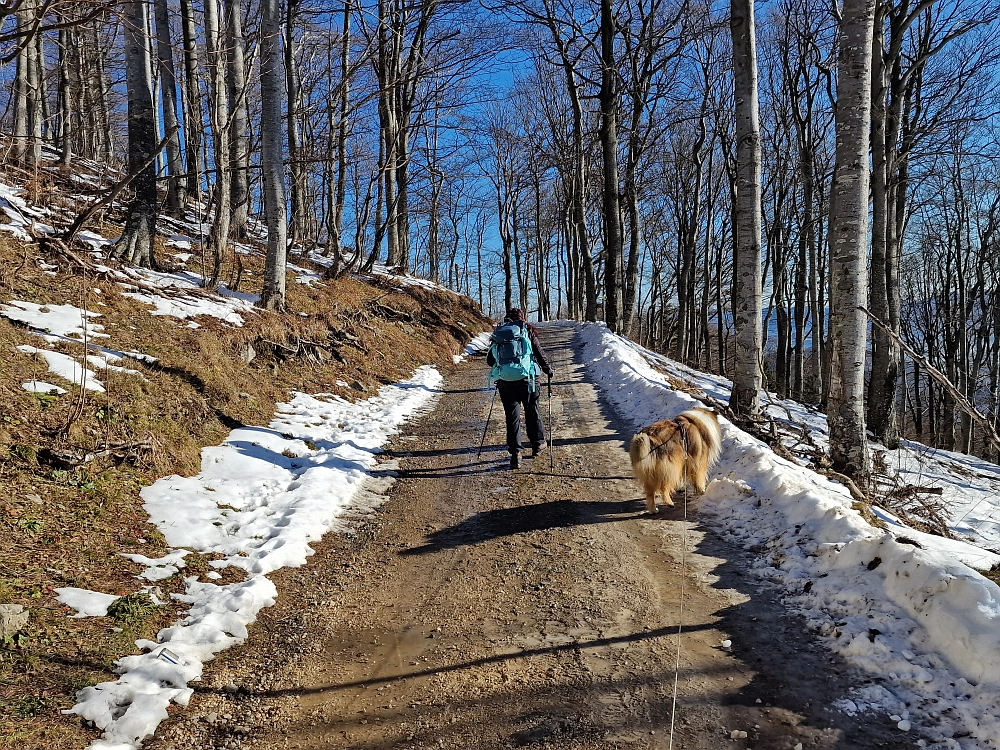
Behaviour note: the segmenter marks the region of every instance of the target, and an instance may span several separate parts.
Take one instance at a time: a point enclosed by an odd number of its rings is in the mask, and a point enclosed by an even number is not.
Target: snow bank
[[[253,312],[255,305],[259,300],[259,295],[236,292],[220,284],[215,293],[208,293],[203,288],[204,279],[201,275],[187,271],[168,273],[139,268],[124,268],[119,272],[113,273],[126,290],[123,295],[152,306],[151,314],[177,318],[182,320],[201,315],[215,317],[236,326],[244,325],[244,316]]]
[[[468,342],[462,354],[452,356],[454,364],[456,364],[462,361],[468,356],[473,355],[488,348],[489,347],[492,334],[491,332],[482,332]]]
[[[175,550],[157,560],[135,555],[130,558],[149,567],[139,576],[151,581],[183,566],[187,549],[226,556],[212,563],[215,568],[238,567],[250,574],[246,581],[222,586],[187,577],[185,594],[174,597],[191,605],[183,620],[159,632],[156,642],[141,640],[135,643],[144,653],[118,660],[119,680],[82,689],[72,710],[104,731],[103,739],[93,744],[91,750],[123,750],[139,746],[166,716],[170,702],[186,705],[193,692],[188,683],[201,677],[203,664],[228,647],[244,640],[260,609],[273,605],[277,593],[267,574],[284,566],[301,566],[313,551],[309,545],[329,531],[347,528],[347,513],[367,512],[375,501],[363,501],[358,491],[370,475],[381,447],[403,421],[425,408],[439,392],[442,377],[434,367],[420,367],[411,380],[382,388],[374,398],[353,404],[333,394],[298,394],[284,405],[268,427],[236,428],[222,445],[203,449],[201,473],[193,477],[167,476],[141,492],[149,516]]]
[[[924,712],[915,721],[925,734],[949,747],[997,747],[1000,742],[1000,719],[995,715],[1000,684],[1000,588],[962,563],[962,557],[992,564],[1000,557],[962,542],[920,535],[908,530],[898,537],[870,526],[853,507],[846,488],[776,455],[765,445],[722,419],[723,453],[707,492],[699,501],[699,509],[716,517],[730,536],[747,547],[764,550],[757,564],[758,572],[785,584],[789,604],[805,615],[810,626],[825,636],[830,647],[870,674],[874,682],[849,705],[882,709],[897,714],[919,704]],[[613,408],[637,428],[700,404],[692,396],[672,389],[668,376],[652,368],[669,362],[609,332],[602,324],[579,326],[582,362]],[[728,398],[726,381],[701,375],[705,389],[722,399]]]

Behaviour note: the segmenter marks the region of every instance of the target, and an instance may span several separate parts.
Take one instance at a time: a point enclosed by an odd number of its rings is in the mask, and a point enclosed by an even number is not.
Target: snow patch
[[[215,568],[239,567],[251,574],[245,582],[223,586],[187,577],[185,593],[173,597],[190,605],[186,618],[158,633],[157,641],[138,640],[136,644],[145,653],[120,659],[116,664],[120,679],[80,690],[76,705],[69,711],[91,721],[105,732],[101,740],[91,745],[91,750],[134,749],[165,719],[170,702],[186,705],[193,692],[188,683],[201,677],[203,665],[220,651],[244,640],[260,609],[273,605],[277,592],[266,574],[285,566],[302,566],[313,552],[310,544],[331,530],[348,530],[351,517],[370,513],[391,481],[391,464],[383,464],[380,478],[372,479],[379,448],[406,420],[427,407],[439,393],[442,377],[434,367],[421,367],[410,380],[381,388],[375,397],[353,404],[333,394],[297,394],[280,409],[269,426],[234,429],[222,445],[203,449],[201,473],[193,477],[167,476],[142,491],[145,508],[174,551],[158,560],[130,554],[126,557],[148,567],[140,576],[152,580],[182,566],[187,549],[221,553],[225,558],[212,563]],[[218,572],[205,577],[218,580]]]

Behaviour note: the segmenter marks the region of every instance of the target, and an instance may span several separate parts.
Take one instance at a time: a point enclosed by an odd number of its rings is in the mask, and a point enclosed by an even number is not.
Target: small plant
[[[15,522],[16,526],[23,531],[33,534],[38,532],[44,527],[44,522],[39,519],[28,517],[19,517]]]
[[[100,421],[111,423],[119,422],[119,417],[110,406],[100,406],[95,413],[95,417]]]
[[[39,715],[45,711],[46,707],[46,702],[41,696],[23,696],[5,702],[5,706],[15,718],[26,719]]]
[[[37,464],[37,448],[29,444],[17,443],[10,446],[9,450],[11,457],[24,463],[33,464]]]
[[[73,474],[65,470],[54,470],[50,472],[50,477],[53,481],[79,488],[81,490],[87,492],[93,491],[97,488],[96,484],[87,472],[79,469]]]
[[[108,606],[107,613],[109,617],[126,626],[133,627],[140,624],[156,612],[158,607],[152,601],[149,595],[143,592],[135,592],[118,598]]]
[[[42,408],[46,409],[54,405],[58,401],[59,397],[58,394],[38,392],[33,392],[32,394],[39,403]]]

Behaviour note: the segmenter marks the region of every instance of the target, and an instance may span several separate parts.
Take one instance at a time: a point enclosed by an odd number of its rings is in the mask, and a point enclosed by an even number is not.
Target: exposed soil
[[[75,266],[45,248],[0,235],[0,305],[16,299],[41,305],[72,304],[101,314],[97,321],[109,336],[96,341],[123,351],[135,350],[156,357],[156,362],[128,360],[123,364],[140,375],[100,370],[105,394],[69,387],[65,395],[32,394],[20,385],[28,380],[53,380],[45,361],[17,351],[18,345],[42,346],[38,335],[0,315],[0,604],[22,605],[31,615],[26,627],[12,638],[0,640],[0,747],[74,750],[87,746],[99,734],[62,710],[72,707],[80,688],[115,678],[114,661],[134,651],[136,638],[152,638],[187,609],[168,595],[185,591],[184,577],[207,574],[212,556],[191,554],[182,574],[156,583],[165,606],[148,608],[143,617],[71,618],[72,610],[56,600],[56,588],[72,586],[113,594],[135,593],[145,582],[135,577],[145,567],[119,555],[124,552],[160,558],[170,548],[144,512],[140,489],[167,474],[196,474],[202,448],[220,443],[232,428],[244,424],[267,425],[290,391],[332,392],[351,400],[368,397],[382,384],[398,381],[432,358],[444,366],[487,321],[470,298],[377,277],[369,280],[347,277],[322,283],[300,284],[289,278],[287,313],[247,312],[242,328],[202,315],[195,330],[173,317],[151,315],[149,306],[124,295],[124,289],[106,273]],[[258,285],[264,257],[239,255],[246,293]],[[57,345],[66,355],[81,356],[83,343],[68,340]],[[242,574],[230,567],[226,583]]]
[[[551,470],[547,452],[509,472],[498,402],[481,458],[476,455],[490,403],[481,360],[456,366],[436,407],[395,441],[385,459],[400,475],[385,504],[351,536],[328,536],[306,568],[276,574],[280,598],[251,629],[250,641],[211,664],[189,707],[161,728],[149,748],[507,748],[776,748],[893,748],[913,745],[884,718],[852,719],[829,707],[861,678],[820,647],[778,602],[778,592],[748,575],[745,554],[718,538],[678,496],[677,506],[656,517],[645,516],[641,494],[631,479],[624,447],[629,431],[602,406],[574,353],[572,327],[544,328],[542,338],[557,369],[551,403],[556,442]]]

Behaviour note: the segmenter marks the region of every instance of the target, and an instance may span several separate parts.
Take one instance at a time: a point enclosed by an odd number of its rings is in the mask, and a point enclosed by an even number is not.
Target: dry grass
[[[113,678],[113,660],[133,652],[136,637],[149,637],[182,614],[182,605],[168,604],[119,623],[109,618],[70,619],[68,610],[55,600],[54,587],[73,586],[124,595],[140,590],[140,566],[121,557],[119,552],[138,552],[154,558],[169,550],[143,511],[139,490],[167,473],[197,473],[201,447],[219,443],[235,424],[267,424],[291,390],[337,393],[350,400],[365,395],[356,387],[337,386],[338,380],[370,390],[409,376],[417,365],[431,362],[448,366],[470,336],[489,324],[467,299],[414,287],[403,290],[349,278],[310,287],[288,281],[288,314],[252,312],[241,329],[211,318],[198,318],[201,327],[193,330],[171,318],[151,316],[146,306],[122,295],[114,282],[83,274],[58,257],[44,259],[60,266],[57,276],[46,275],[37,264],[38,248],[0,236],[0,304],[16,299],[40,303],[69,303],[101,313],[110,347],[144,352],[158,358],[157,365],[125,362],[144,377],[101,371],[105,395],[70,388],[64,396],[39,398],[19,386],[29,379],[53,380],[44,363],[14,350],[20,344],[41,345],[38,337],[0,317],[0,538],[0,603],[19,603],[31,611],[28,629],[0,647],[0,747],[79,748],[98,735],[76,717],[62,715],[82,686]],[[250,291],[262,277],[259,257],[243,257],[242,290]],[[126,447],[75,467],[59,462],[61,457],[116,448]],[[191,555],[182,576],[206,573],[210,557]],[[164,595],[182,590],[184,581],[179,577],[158,583]],[[223,277],[236,277],[232,258]],[[249,364],[244,359],[249,345],[257,354]]]

